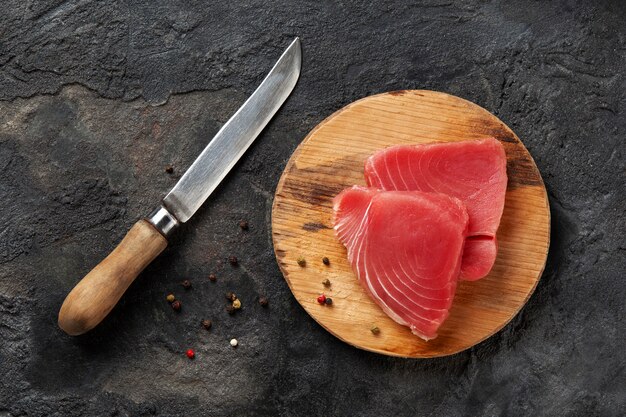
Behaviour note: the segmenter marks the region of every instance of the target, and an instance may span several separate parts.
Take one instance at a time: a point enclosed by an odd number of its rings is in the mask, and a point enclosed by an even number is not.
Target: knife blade
[[[95,327],[112,309],[128,287],[145,267],[167,247],[167,238],[182,223],[188,221],[215,189],[254,141],[291,93],[298,79],[301,65],[301,50],[299,38],[294,39],[256,90],[223,126],[163,200],[161,205],[146,218],[138,221],[129,231],[117,247],[73,288],[64,301],[59,312],[58,325],[69,335],[79,335]]]
[[[222,180],[252,143],[289,95],[295,85],[298,78],[301,60],[300,43],[297,37],[283,54],[261,84],[242,106],[220,130],[192,165],[163,200],[165,207],[181,222],[186,222],[196,211]]]

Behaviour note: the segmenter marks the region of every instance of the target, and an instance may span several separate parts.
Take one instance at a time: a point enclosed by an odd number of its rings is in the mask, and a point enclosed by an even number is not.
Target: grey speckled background
[[[356,6],[346,1],[250,1],[240,2],[166,1],[12,0],[3,2],[0,18],[0,376],[0,416],[415,416],[624,416],[626,408],[625,341],[626,260],[625,135],[626,4],[622,1],[445,1],[373,1]],[[407,88],[439,89],[472,100],[496,114],[519,134],[536,160],[548,188],[553,218],[553,240],[544,277],[526,307],[502,332],[464,353],[433,360],[406,360],[365,353],[340,342],[309,318],[291,295],[273,258],[269,222],[273,191],[290,154],[310,129],[339,107],[369,94]],[[133,285],[109,318],[98,329],[78,339],[65,336],[56,326],[56,313],[67,291],[114,246],[133,222],[150,211],[207,141],[250,94],[291,39],[298,34],[303,41],[303,73],[293,95],[207,205],[174,240],[170,248]],[[236,291],[245,308],[233,318],[224,312],[226,290]],[[172,290],[183,300],[183,311],[177,315],[163,299]],[[264,309],[253,301],[261,292],[268,295],[271,307]],[[237,270],[223,261],[232,253],[242,260]],[[210,333],[197,324],[205,316],[215,320]],[[197,350],[196,361],[188,361],[183,351],[190,346]],[[237,223],[248,218],[251,230],[242,234]],[[194,288],[185,292],[178,283],[191,278]],[[240,339],[238,350],[227,345],[231,336]],[[206,280],[210,271],[219,275],[216,284]],[[176,167],[173,176],[163,172],[168,163]]]

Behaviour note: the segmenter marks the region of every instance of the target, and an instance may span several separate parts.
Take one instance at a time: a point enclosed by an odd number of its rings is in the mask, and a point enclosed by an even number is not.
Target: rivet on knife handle
[[[141,220],[133,226],[118,246],[98,265],[78,283],[65,300],[59,313],[59,326],[70,335],[82,334],[96,326],[112,309],[128,287],[144,268],[166,248],[168,235],[180,224],[187,221],[205,201],[252,143],[285,101],[293,89],[299,76],[301,63],[300,41],[297,37],[285,51],[258,88],[228,121],[223,126],[173,188],[163,199],[162,206],[153,212],[147,220]]]

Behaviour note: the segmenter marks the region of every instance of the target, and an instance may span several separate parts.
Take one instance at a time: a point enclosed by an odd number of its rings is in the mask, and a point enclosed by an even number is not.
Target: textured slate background
[[[345,1],[254,1],[238,2],[166,1],[12,0],[3,2],[0,17],[0,376],[0,415],[219,416],[415,415],[434,416],[622,416],[626,410],[625,333],[626,266],[625,133],[626,6],[623,1],[446,1],[372,1],[357,7]],[[553,217],[552,244],[544,277],[525,309],[502,332],[466,352],[435,360],[406,360],[369,354],[341,343],[310,319],[292,297],[273,259],[269,222],[273,191],[290,154],[310,129],[339,107],[369,94],[409,87],[439,90],[465,97],[492,111],[516,131],[534,156],[547,184]],[[207,141],[250,94],[291,39],[298,34],[303,41],[303,72],[294,94],[211,200],[174,240],[170,248],[133,285],[109,318],[89,335],[71,339],[56,327],[57,310],[69,289],[115,245],[134,221],[151,210]],[[239,293],[245,308],[233,318],[224,312],[224,291]],[[172,290],[183,302],[183,311],[177,315],[163,299]],[[198,325],[201,318],[213,318],[215,327],[208,333]],[[234,269],[223,260],[231,254],[240,257],[241,267]],[[271,307],[263,310],[254,299],[267,293]],[[197,350],[195,362],[183,356],[189,346]],[[239,219],[250,221],[249,232],[239,231]],[[194,283],[187,292],[178,283],[186,277]],[[231,336],[240,339],[239,349],[227,345]],[[216,284],[206,280],[211,271],[219,275]],[[166,164],[174,165],[174,175],[163,172]]]

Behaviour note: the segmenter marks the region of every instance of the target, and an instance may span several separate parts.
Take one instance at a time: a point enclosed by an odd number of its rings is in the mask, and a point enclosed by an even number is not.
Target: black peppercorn
[[[214,274],[210,274],[208,278],[211,282],[215,282],[216,280],[216,275]]]
[[[181,307],[182,307],[181,302],[177,300],[176,299],[173,303],[172,301],[171,307],[176,311],[180,311]]]
[[[238,260],[236,256],[229,256],[228,260],[231,265],[233,266],[237,266],[238,264]]]
[[[165,169],[166,173],[171,174],[174,172],[173,166],[169,165],[167,165]]]
[[[327,267],[330,263],[330,261],[328,257],[323,257],[322,261],[324,265],[327,265]]]
[[[333,302],[331,298],[330,297],[326,297],[325,302],[326,305],[332,305]]]
[[[264,296],[260,296],[259,299],[259,304],[264,307],[266,307],[268,304],[268,299]]]
[[[235,293],[231,292],[227,292],[225,295],[226,299],[230,301],[233,301],[237,299]]]
[[[202,326],[207,330],[209,330],[210,329],[212,325],[212,321],[207,319],[205,319],[201,321]]]
[[[248,222],[244,220],[242,220],[241,222],[240,220],[239,227],[243,230],[248,230],[249,226]]]
[[[190,289],[191,287],[192,286],[190,281],[189,280],[185,280],[183,281],[182,281],[181,285],[186,289]]]
[[[236,311],[236,309],[231,305],[227,305],[225,309],[226,310],[228,314],[233,315]]]

